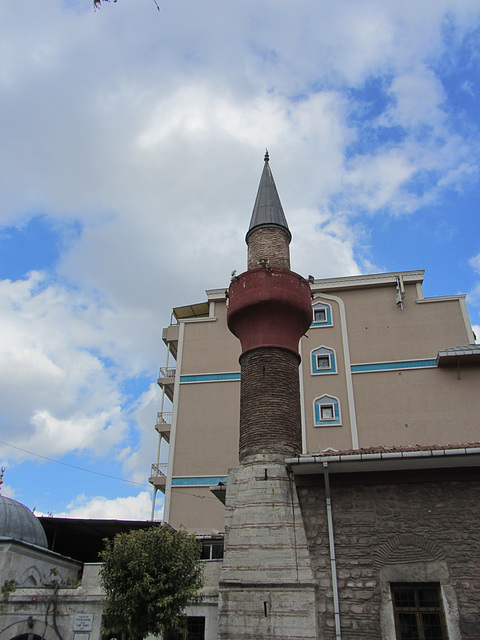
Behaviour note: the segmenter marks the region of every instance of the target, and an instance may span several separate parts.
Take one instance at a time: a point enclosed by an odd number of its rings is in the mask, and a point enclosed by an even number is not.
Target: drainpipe
[[[335,627],[335,636],[336,640],[341,640],[340,612],[338,588],[334,536],[332,512],[331,505],[331,498],[329,478],[328,467],[328,462],[323,462],[326,502],[327,520],[329,543],[332,584],[334,609]]]

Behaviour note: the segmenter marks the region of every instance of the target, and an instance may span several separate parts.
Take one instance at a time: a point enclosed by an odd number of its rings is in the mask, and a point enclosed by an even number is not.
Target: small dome
[[[46,535],[44,530],[40,522],[33,513],[24,505],[12,499],[0,495],[0,536],[30,543],[46,548],[48,547]]]

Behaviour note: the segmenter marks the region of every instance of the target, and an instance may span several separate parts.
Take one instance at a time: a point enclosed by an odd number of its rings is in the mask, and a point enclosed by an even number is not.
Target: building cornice
[[[210,289],[205,292],[207,296],[208,301],[216,301],[225,300],[226,298],[227,289],[225,286],[224,288]]]
[[[320,279],[315,279],[311,287],[312,293],[335,289],[354,289],[362,287],[373,287],[390,285],[391,284],[396,285],[398,276],[402,276],[404,283],[423,283],[425,270],[416,270],[414,271],[402,271],[374,274],[364,274],[349,276]]]
[[[418,304],[422,304],[438,302],[452,301],[456,302],[457,301],[466,299],[466,294],[455,294],[457,295],[442,296],[438,296],[426,298],[418,299],[415,302]]]
[[[417,270],[413,271],[399,271],[386,273],[370,274],[364,274],[331,278],[315,279],[311,283],[311,290],[313,294],[329,290],[348,289],[353,289],[365,287],[375,287],[393,285],[397,285],[397,279],[400,275],[405,283],[423,283],[425,270]],[[206,291],[208,301],[214,301],[225,300],[226,296],[226,288],[215,288]],[[457,299],[463,296],[448,296],[441,299]]]

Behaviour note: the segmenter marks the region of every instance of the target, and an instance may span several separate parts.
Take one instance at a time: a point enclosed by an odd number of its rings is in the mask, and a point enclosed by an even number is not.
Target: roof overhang
[[[209,313],[209,303],[207,302],[200,303],[178,307],[173,308],[172,312],[175,317],[177,321],[194,318],[208,317]]]
[[[112,539],[117,533],[124,533],[132,530],[145,529],[157,526],[167,526],[163,523],[152,521],[124,520],[67,518],[40,516],[39,519],[46,533],[50,549],[58,554],[76,559],[82,562],[98,562],[98,553],[104,549],[104,538]]]
[[[216,485],[211,485],[209,488],[210,492],[223,504],[225,505],[226,503],[226,484],[225,482],[221,482]]]
[[[342,474],[351,473],[420,470],[476,467],[480,467],[480,446],[456,448],[429,449],[360,453],[343,453],[323,455],[302,455],[285,460],[295,476],[323,474],[327,469],[329,473],[338,473]]]
[[[480,344],[472,344],[468,345],[460,345],[455,347],[444,349],[439,351],[437,357],[437,366],[457,366],[461,364],[476,364],[480,363]]]
[[[320,279],[315,279],[311,287],[312,293],[341,289],[346,290],[351,289],[366,288],[396,285],[398,276],[401,276],[404,283],[413,284],[422,283],[424,278],[424,270],[418,270],[414,271],[407,271],[372,274],[366,274]]]

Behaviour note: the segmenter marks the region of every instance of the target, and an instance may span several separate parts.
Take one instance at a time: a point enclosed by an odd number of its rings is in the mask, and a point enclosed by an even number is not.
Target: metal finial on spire
[[[248,238],[255,229],[269,227],[280,228],[284,229],[288,236],[290,243],[291,236],[276,187],[269,163],[269,154],[267,149],[265,155],[265,161],[255,202],[248,232],[246,237],[248,245]]]
[[[1,489],[1,485],[2,485],[4,481],[3,480],[4,473],[5,471],[5,467],[2,467],[0,473],[0,491]]]

